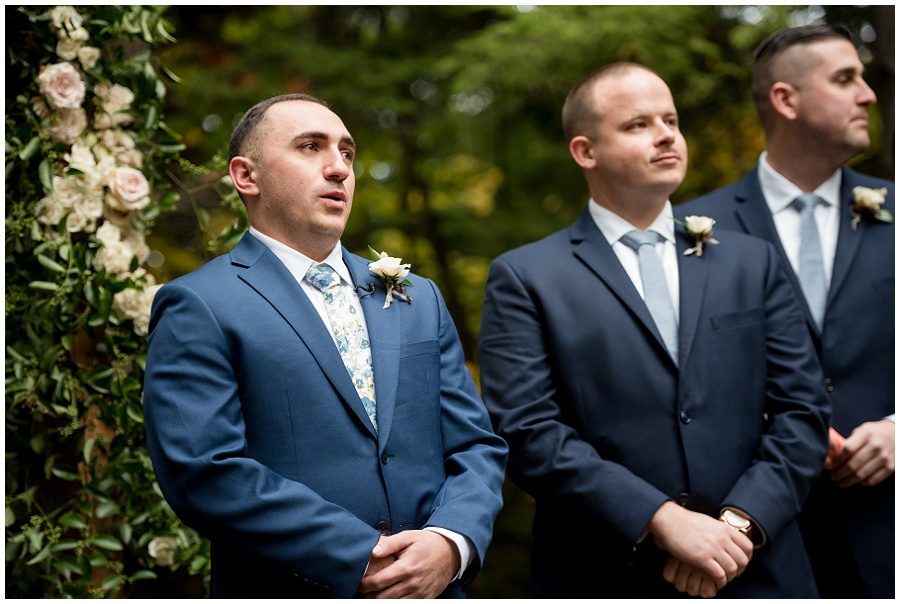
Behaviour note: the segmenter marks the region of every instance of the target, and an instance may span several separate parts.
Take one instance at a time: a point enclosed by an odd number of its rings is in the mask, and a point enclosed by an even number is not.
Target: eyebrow
[[[308,132],[304,132],[297,135],[292,139],[292,143],[295,143],[301,140],[312,140],[327,141],[329,140],[329,136],[323,132],[312,131]],[[354,149],[358,148],[355,142],[349,135],[341,137],[339,143],[342,145],[351,147]]]

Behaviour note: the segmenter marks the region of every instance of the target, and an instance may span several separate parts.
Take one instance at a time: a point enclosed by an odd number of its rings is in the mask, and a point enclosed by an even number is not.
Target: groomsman
[[[843,164],[869,146],[868,109],[877,99],[863,78],[863,67],[849,33],[841,27],[818,25],[784,29],[768,37],[756,50],[752,88],[768,144],[755,169],[738,182],[679,207],[680,214],[705,213],[715,218],[717,227],[742,231],[773,242],[799,300],[824,370],[824,384],[834,406],[832,450],[840,448],[840,435],[847,438],[838,454],[830,456],[801,516],[801,525],[823,597],[894,597],[894,589],[894,235],[894,184],[847,169]]]
[[[817,591],[795,518],[826,456],[829,409],[821,371],[797,301],[771,244],[734,232],[710,233],[702,217],[677,227],[668,197],[684,179],[688,157],[672,95],[662,79],[644,66],[620,62],[589,75],[570,92],[562,113],[570,153],[585,175],[591,197],[582,216],[570,227],[498,257],[490,267],[479,346],[483,394],[496,429],[510,444],[509,472],[513,480],[536,499],[531,595],[543,597],[671,597],[682,591],[692,595],[736,597],[816,597]]]

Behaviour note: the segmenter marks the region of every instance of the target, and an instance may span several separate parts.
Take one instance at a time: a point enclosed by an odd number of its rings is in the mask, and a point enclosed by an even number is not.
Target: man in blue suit
[[[815,596],[817,592],[795,518],[826,455],[828,407],[820,369],[799,308],[771,244],[737,233],[689,234],[674,222],[668,197],[684,179],[688,154],[667,84],[644,66],[625,63],[601,68],[572,89],[562,112],[571,155],[586,176],[591,198],[583,215],[570,227],[498,257],[490,267],[479,345],[483,394],[495,426],[510,445],[509,473],[515,482],[536,499],[531,595],[546,597],[670,597],[678,594],[767,597]]]
[[[847,439],[840,453],[825,463],[823,475],[814,488],[799,520],[823,597],[894,597],[894,227],[890,220],[894,207],[894,184],[844,168],[843,164],[869,146],[867,110],[877,99],[863,78],[863,67],[848,31],[836,26],[818,25],[781,30],[768,38],[757,48],[753,74],[753,91],[768,145],[755,169],[735,183],[677,208],[681,214],[702,213],[715,217],[717,227],[745,232],[773,243],[798,299],[824,369],[824,382],[833,406],[833,427]],[[795,199],[813,199],[816,203],[806,223]]]
[[[317,98],[295,94],[272,98],[249,109],[237,126],[231,140],[230,176],[247,206],[251,228],[232,252],[161,288],[153,303],[144,398],[149,449],[163,494],[180,517],[211,540],[213,597],[277,597],[330,596],[410,597],[459,596],[481,568],[500,504],[507,445],[491,431],[489,418],[466,367],[457,333],[437,288],[429,280],[410,274],[407,286],[397,283],[409,268],[388,258],[379,263],[388,279],[379,279],[366,262],[339,244],[353,203],[355,143],[339,117]]]

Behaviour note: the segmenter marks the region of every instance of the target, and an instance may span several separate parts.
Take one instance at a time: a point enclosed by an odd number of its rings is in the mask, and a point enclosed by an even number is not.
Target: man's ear
[[[570,140],[569,147],[570,154],[578,165],[583,169],[593,169],[596,165],[596,159],[594,156],[594,143],[587,136],[575,136]]]
[[[778,81],[773,84],[769,92],[769,100],[775,112],[785,119],[792,121],[797,118],[797,108],[798,96],[797,91],[792,85],[785,82]]]
[[[259,195],[259,189],[256,180],[256,167],[254,161],[244,156],[236,156],[231,159],[229,166],[229,174],[236,189],[243,197],[255,197]]]

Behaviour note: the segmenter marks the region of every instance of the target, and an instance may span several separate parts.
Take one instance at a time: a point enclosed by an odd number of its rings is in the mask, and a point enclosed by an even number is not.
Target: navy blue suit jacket
[[[384,286],[367,268],[368,261],[344,251],[343,257],[357,285],[375,284],[374,294],[359,294],[371,341],[379,430],[376,434],[326,327],[298,283],[272,252],[248,233],[232,252],[162,287],[153,303],[144,397],[148,442],[161,490],[180,517],[211,540],[213,550],[212,593],[221,597],[295,597],[304,595],[353,596],[380,535],[429,526],[443,527],[470,538],[478,556],[461,581],[448,587],[448,595],[455,594],[478,573],[490,540],[493,522],[500,508],[506,445],[495,433],[466,366],[457,333],[437,288],[428,280],[410,274],[412,305],[398,300],[383,310]]]
[[[855,230],[851,225],[852,187],[888,188],[884,209],[895,211],[895,189],[893,183],[844,168],[842,172],[840,225],[832,277],[822,331],[817,328],[810,315],[797,278],[786,257],[760,186],[757,171],[752,171],[733,184],[676,207],[677,215],[701,214],[714,217],[717,229],[733,229],[773,242],[802,308],[824,370],[825,383],[833,405],[833,426],[845,437],[861,423],[883,419],[894,412],[895,337],[894,332],[894,224],[863,219]],[[860,571],[870,590],[881,597],[892,597],[894,590],[894,481],[893,476],[875,488],[835,489],[824,479],[810,499],[810,506],[827,505],[827,523],[845,523],[849,544],[855,555]]]
[[[794,519],[825,457],[828,408],[820,371],[798,307],[771,245],[736,233],[723,233],[702,257],[681,255],[692,243],[678,227],[680,306],[678,368],[670,358],[646,306],[609,245],[586,211],[572,227],[498,257],[490,267],[479,345],[483,395],[497,430],[510,445],[509,473],[516,483],[536,498],[532,595],[561,597],[674,596],[678,593],[661,579],[665,556],[648,538],[638,544],[654,512],[669,498],[689,508],[717,517],[721,506],[732,505],[753,515],[768,537],[767,546],[756,553],[747,571],[721,592],[723,596],[773,597],[817,594]]]

